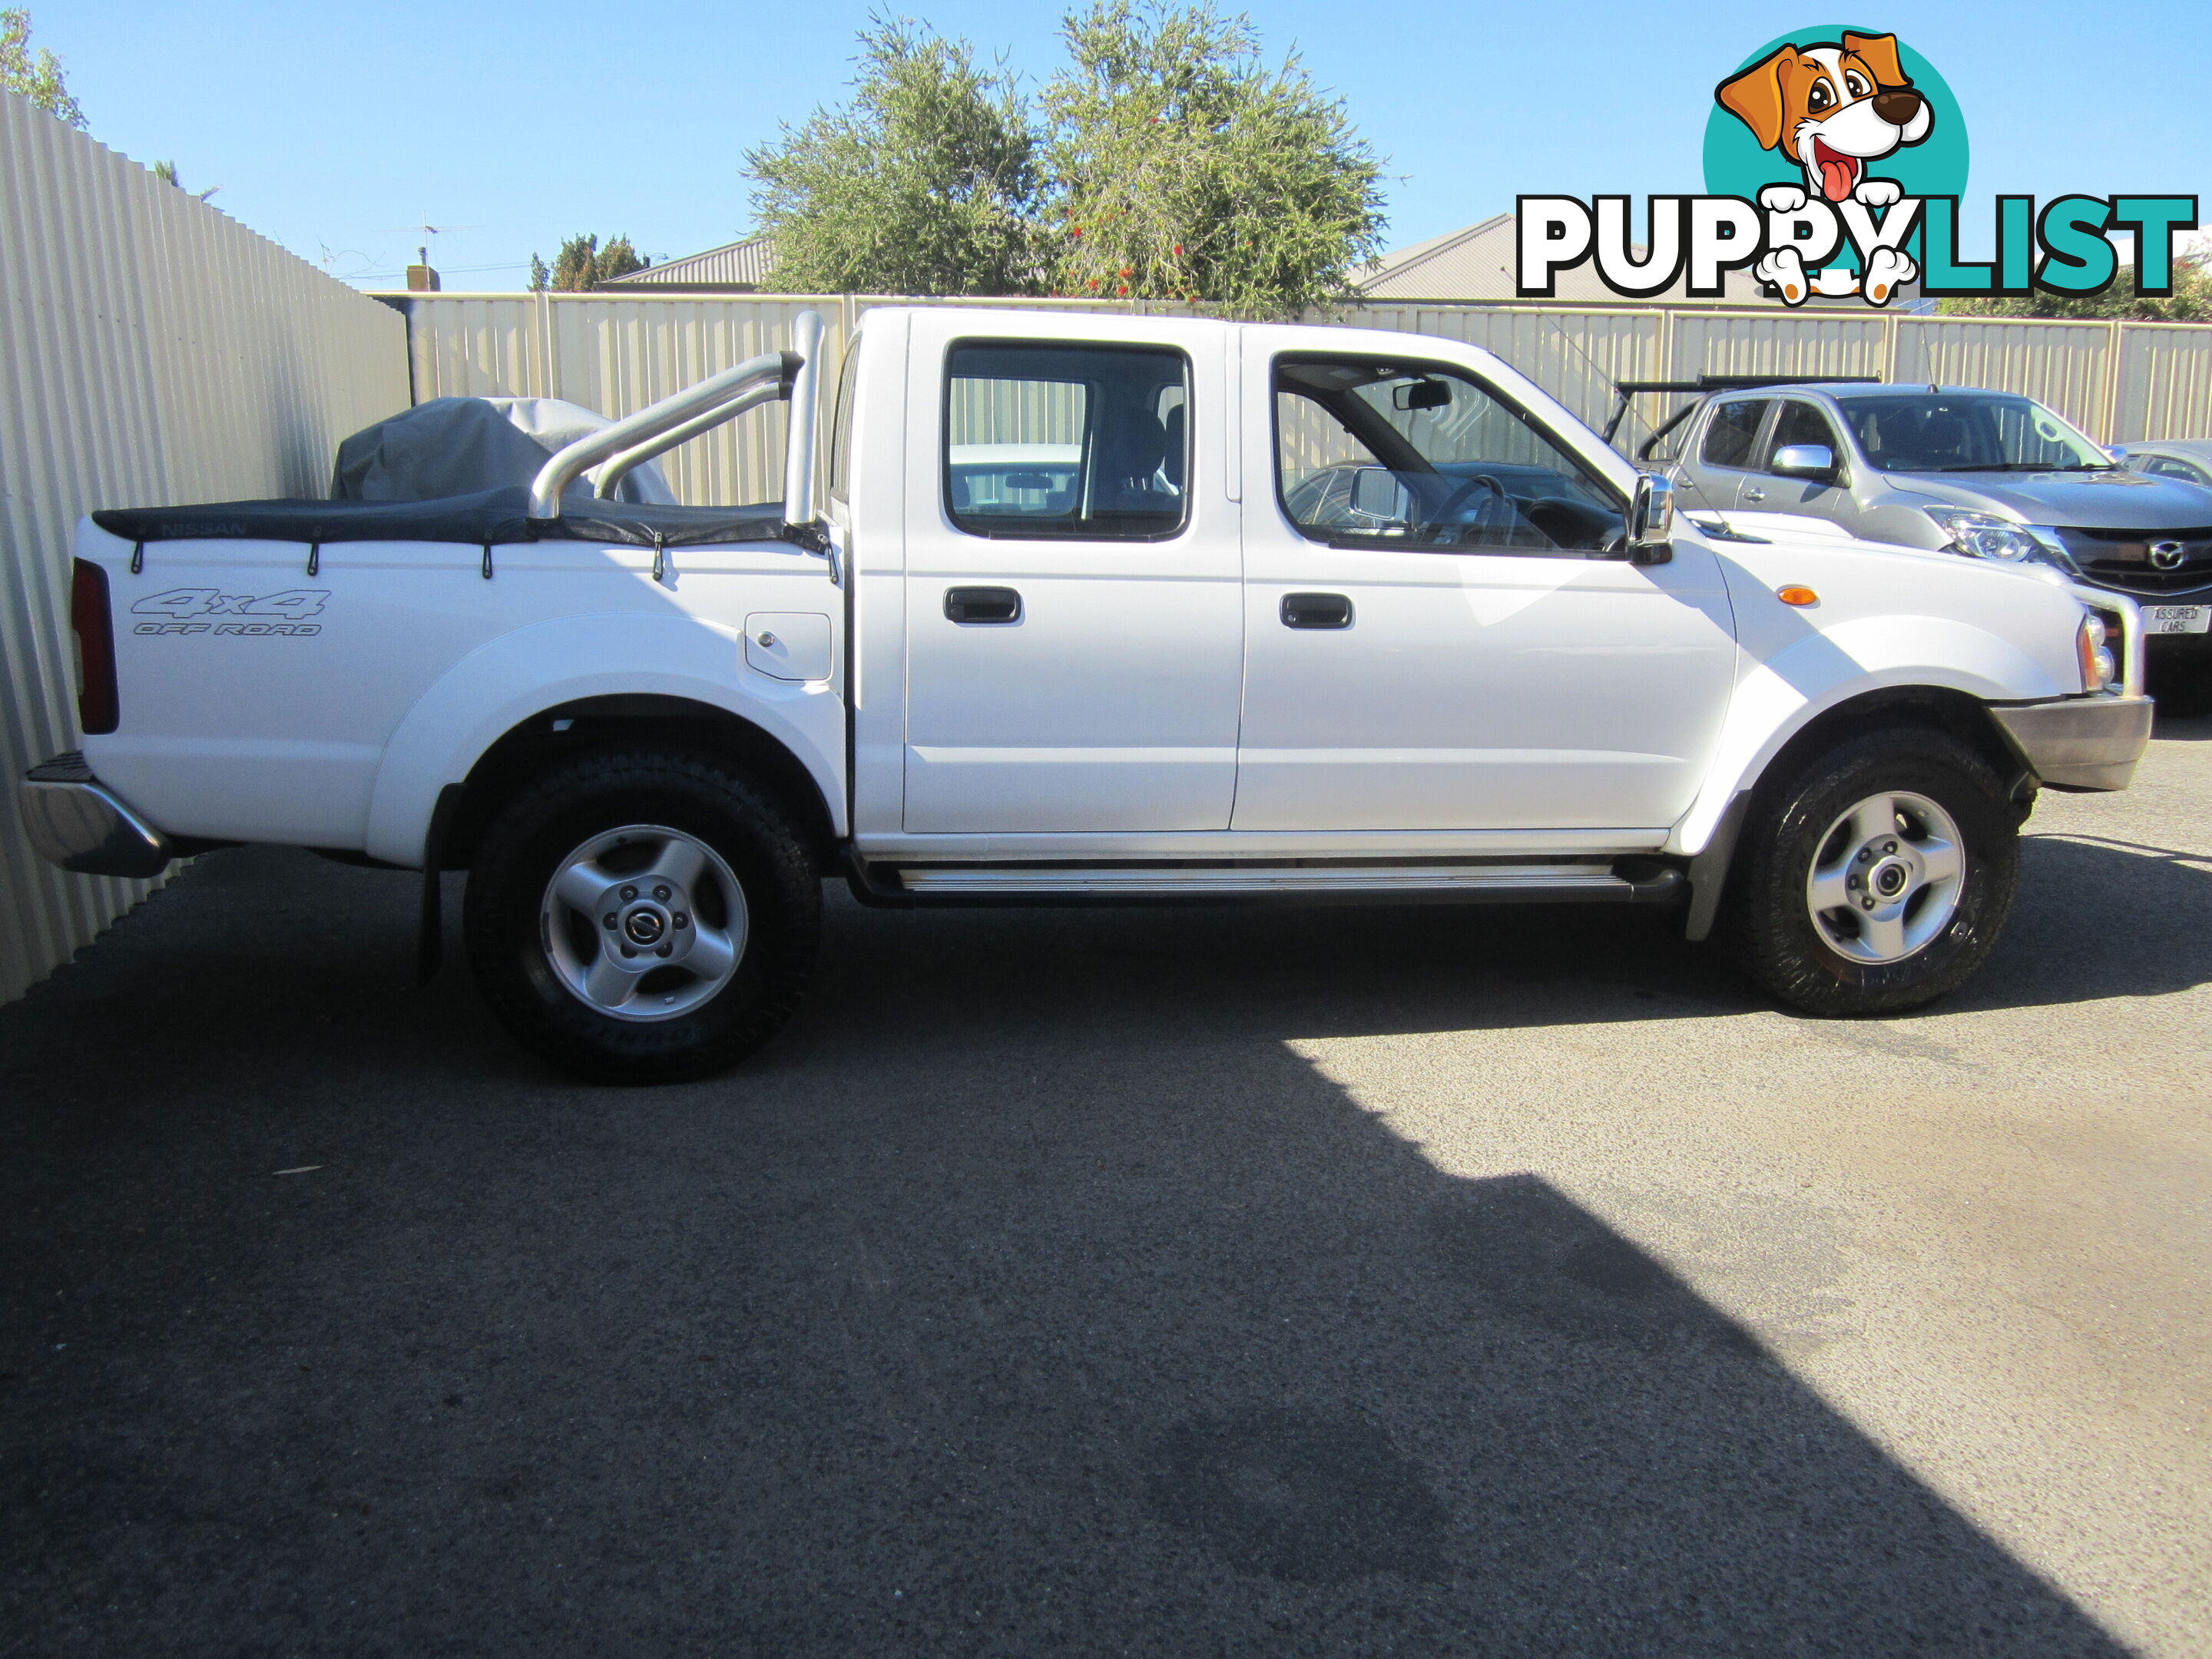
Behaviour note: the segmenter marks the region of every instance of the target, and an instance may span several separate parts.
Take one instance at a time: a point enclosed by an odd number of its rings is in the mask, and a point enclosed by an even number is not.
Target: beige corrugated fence
[[[1922,317],[1879,313],[1572,308],[1413,303],[1348,308],[1320,321],[1447,337],[1493,349],[1594,425],[1607,418],[1616,380],[1692,380],[1701,374],[1850,375],[1995,387],[2038,397],[2104,442],[2171,436],[2212,436],[2212,325],[2053,322]],[[796,314],[811,307],[825,316],[833,356],[859,315],[872,306],[918,302],[860,296],[588,295],[406,295],[416,398],[457,394],[562,396],[616,418],[757,352],[787,346]],[[682,499],[699,502],[758,501],[774,495],[781,477],[781,411],[772,405],[669,453],[660,462]],[[1190,307],[1096,301],[935,301],[933,304],[1192,314]],[[1620,434],[1627,447],[1680,399],[1645,398]]]
[[[0,1002],[19,995],[142,897],[150,884],[64,875],[39,860],[26,842],[13,802],[13,780],[28,766],[76,744],[68,613],[69,545],[78,517],[96,507],[325,494],[337,439],[409,404],[404,324],[400,317],[15,96],[0,93],[0,657],[5,657],[0,745],[9,799],[0,812]]]

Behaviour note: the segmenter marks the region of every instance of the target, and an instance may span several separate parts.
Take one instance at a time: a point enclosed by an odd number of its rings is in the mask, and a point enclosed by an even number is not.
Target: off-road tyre
[[[463,921],[471,970],[489,1009],[524,1047],[562,1069],[592,1081],[644,1085],[693,1080],[725,1069],[758,1048],[783,1026],[799,1004],[818,950],[821,885],[814,856],[787,808],[752,777],[712,755],[673,749],[627,749],[580,756],[539,775],[514,795],[487,824],[469,873]],[[742,889],[743,944],[726,981],[700,1003],[666,1018],[618,1018],[587,1004],[566,980],[548,935],[549,885],[578,848],[629,826],[650,826],[706,847]]]
[[[1746,974],[1781,1002],[1821,1018],[1881,1016],[1925,1006],[1957,988],[1984,965],[2008,915],[2018,877],[2017,810],[1996,772],[1974,750],[1939,729],[1896,723],[1861,732],[1794,762],[1784,773],[1763,781],[1753,799],[1723,899],[1722,938]],[[1902,960],[1857,961],[1835,944],[1831,927],[1817,919],[1808,886],[1823,854],[1838,859],[1839,817],[1886,791],[1923,799],[1950,818],[1963,851],[1962,872],[1948,921]]]

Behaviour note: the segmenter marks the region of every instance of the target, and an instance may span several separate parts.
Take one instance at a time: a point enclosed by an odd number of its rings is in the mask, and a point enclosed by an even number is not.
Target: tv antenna
[[[403,231],[419,233],[426,237],[428,243],[418,250],[421,264],[429,264],[429,250],[439,234],[479,229],[482,226],[454,225],[438,226],[426,222],[403,227],[380,228],[382,232],[394,234]]]

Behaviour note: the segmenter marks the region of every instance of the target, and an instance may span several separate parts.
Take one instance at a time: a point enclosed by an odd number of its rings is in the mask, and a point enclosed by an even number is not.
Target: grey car
[[[2173,477],[2212,486],[2212,440],[2157,440],[2138,441],[2112,447],[2111,453],[2130,469],[2155,476]]]
[[[2046,562],[2085,584],[2129,594],[2143,605],[2151,688],[2173,714],[2212,713],[2212,486],[2163,469],[2125,467],[2051,410],[2027,397],[1984,390],[1916,385],[1803,383],[1714,392],[1670,436],[1683,508],[1696,518],[1704,508],[1754,534],[1757,514],[1782,514],[1826,519],[1862,539],[1953,550],[1969,556]]]

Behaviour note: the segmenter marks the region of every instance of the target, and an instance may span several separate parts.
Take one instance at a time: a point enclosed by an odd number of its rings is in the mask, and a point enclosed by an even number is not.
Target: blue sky
[[[648,255],[683,255],[736,238],[750,223],[742,153],[842,94],[866,1],[771,6],[686,0],[519,0],[149,3],[144,0],[31,0],[36,43],[59,52],[96,137],[141,161],[174,158],[189,189],[221,185],[215,204],[311,260],[367,287],[396,286],[423,222],[459,227],[434,244],[449,289],[521,288],[529,257],[579,230],[627,234]],[[1273,54],[1296,45],[1317,80],[1337,93],[1391,173],[1389,245],[1402,246],[1510,207],[1516,193],[1695,191],[1711,87],[1762,40],[1843,15],[1823,5],[1547,3],[1262,3],[1249,8]],[[2212,195],[2212,18],[2201,0],[2116,8],[2025,0],[2016,4],[1913,4],[1869,11],[1864,26],[1899,33],[1939,68],[1960,98],[1972,137],[1972,195],[2179,191]],[[1042,80],[1060,63],[1055,7],[960,2],[897,7]]]

